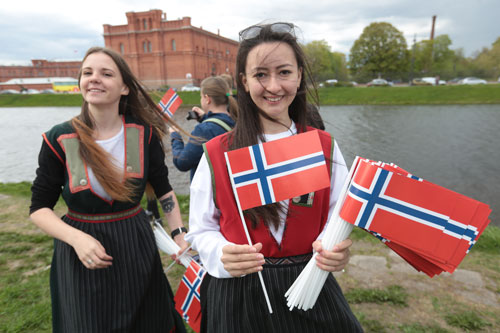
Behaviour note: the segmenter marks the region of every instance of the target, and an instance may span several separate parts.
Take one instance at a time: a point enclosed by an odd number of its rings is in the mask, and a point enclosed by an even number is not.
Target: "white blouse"
[[[96,140],[96,143],[107,152],[111,155],[113,164],[121,170],[123,170],[124,166],[125,158],[125,148],[124,129],[123,124],[120,130],[115,136],[105,140]],[[106,192],[95,176],[91,167],[88,165],[88,175],[91,186],[94,192],[106,200],[111,201],[112,197]]]
[[[211,171],[207,160],[204,153],[203,154],[190,186],[190,197],[189,230],[185,238],[191,245],[192,249],[198,252],[204,267],[210,275],[219,278],[231,278],[232,276],[224,269],[223,264],[220,259],[222,255],[222,248],[231,243],[221,234],[219,222],[220,212],[215,206],[213,196]],[[347,166],[340,150],[335,141],[334,147],[332,170],[330,201],[330,206],[328,220],[338,199],[339,193],[346,178],[348,173]],[[280,203],[285,207],[284,212],[280,214],[281,218],[279,229],[269,228],[279,245],[282,239],[288,206],[288,201],[284,201]],[[294,122],[289,130],[276,134],[264,134],[266,142],[290,136],[296,133],[296,128]],[[324,231],[323,230],[317,239],[321,239]]]

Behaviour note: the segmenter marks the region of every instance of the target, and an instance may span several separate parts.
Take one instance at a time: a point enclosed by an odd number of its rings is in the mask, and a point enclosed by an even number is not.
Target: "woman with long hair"
[[[36,177],[33,184],[30,216],[33,222],[54,239],[54,252],[50,278],[54,332],[159,332],[184,331],[182,320],[175,310],[172,292],[164,272],[152,230],[147,217],[140,205],[146,183],[150,183],[159,199],[171,231],[183,227],[177,199],[169,183],[162,140],[168,132],[165,121],[171,121],[159,114],[156,104],[134,76],[124,59],[117,53],[107,48],[93,47],[86,52],[78,78],[83,100],[81,114],[68,121],[57,125],[44,134]],[[61,194],[68,207],[68,212],[60,218],[52,211]],[[188,246],[182,232],[174,240],[183,250]]]
[[[192,136],[186,144],[184,142],[180,134],[171,128],[171,141],[174,165],[181,171],[190,171],[190,180],[193,177],[203,152],[202,144],[217,136],[229,131],[234,127],[234,122],[233,117],[237,111],[237,105],[236,101],[231,95],[231,87],[229,87],[226,80],[220,76],[206,78],[201,82],[200,97],[200,102],[201,108],[196,106],[191,109],[196,114],[196,118],[199,122],[191,133]]]
[[[330,274],[313,309],[306,311],[288,308],[285,294],[312,256],[313,251],[317,252],[316,265],[327,272],[341,271],[348,261],[352,241],[348,239],[338,244],[330,251],[322,248],[321,241],[323,231],[338,199],[339,193],[348,172],[345,162],[336,142],[329,133],[318,130],[325,158],[329,167],[330,187],[289,200],[245,210],[244,217],[253,245],[248,245],[240,219],[226,165],[224,152],[263,142],[267,142],[316,129],[307,126],[307,96],[317,102],[317,93],[307,87],[314,86],[305,57],[295,35],[295,26],[290,23],[280,23],[254,25],[240,32],[240,44],[236,61],[238,114],[234,131],[205,143],[205,154],[191,183],[190,230],[185,239],[199,252],[203,265],[212,277],[203,290],[206,299],[205,318],[202,329],[209,332],[361,332],[362,328],[351,310],[334,277]],[[262,272],[274,314],[270,314],[256,272]]]

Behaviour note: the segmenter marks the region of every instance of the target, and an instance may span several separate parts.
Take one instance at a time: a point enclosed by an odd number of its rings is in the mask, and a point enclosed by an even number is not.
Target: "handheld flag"
[[[288,199],[328,187],[330,183],[328,172],[319,136],[317,131],[310,131],[301,134],[231,151],[225,153],[228,170],[241,221],[249,244],[253,245],[243,215],[243,210]],[[272,309],[262,275],[259,270],[258,274],[270,314]]]
[[[195,332],[200,332],[201,317],[202,317],[201,311],[200,290],[201,283],[205,275],[205,271],[203,267],[196,262],[192,256],[186,250],[176,258],[187,269],[181,281],[174,299],[176,304],[175,308],[182,317]],[[158,248],[166,253],[170,255],[179,253],[180,248],[167,233],[159,223],[155,222],[154,234]],[[175,262],[174,260],[171,265],[164,271],[166,272]]]
[[[230,176],[234,182],[233,191],[237,192],[242,210],[273,203],[306,194],[330,186],[330,181],[321,144],[317,131],[310,131],[304,133],[277,140],[226,152],[226,156]]]
[[[176,309],[189,326],[196,332],[200,332],[201,318],[200,287],[206,272],[203,267],[198,264],[195,260],[192,260],[186,270],[174,298]]]
[[[171,118],[175,112],[182,103],[181,99],[175,91],[171,88],[169,88],[158,104],[158,107],[161,113]]]

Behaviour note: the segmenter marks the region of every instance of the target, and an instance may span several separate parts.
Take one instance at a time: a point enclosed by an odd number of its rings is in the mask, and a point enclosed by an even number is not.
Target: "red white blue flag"
[[[174,298],[176,309],[181,316],[195,332],[200,332],[201,318],[200,287],[203,279],[206,273],[205,269],[194,260],[192,260],[186,270]]]
[[[410,259],[415,267],[420,267],[422,271],[434,274],[439,269],[451,272],[455,269],[489,223],[488,215],[491,211],[487,205],[414,176],[396,166],[365,160],[361,160],[358,165],[339,216],[346,221],[373,233],[406,259]]]
[[[175,91],[171,88],[170,87],[158,104],[159,109],[162,113],[171,118],[175,112],[182,103],[181,99]]]
[[[242,209],[243,210],[288,199],[325,188],[330,186],[330,178],[320,140],[317,130],[304,133],[277,140],[226,152],[226,157],[229,174],[232,179],[233,187]]]

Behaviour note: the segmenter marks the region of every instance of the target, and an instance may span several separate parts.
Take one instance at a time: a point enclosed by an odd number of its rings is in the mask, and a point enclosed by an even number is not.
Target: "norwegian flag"
[[[164,114],[171,118],[177,109],[182,103],[181,99],[175,91],[171,88],[170,87],[158,104],[159,110]]]
[[[348,190],[347,196],[340,212],[340,217],[350,223],[367,230],[374,234],[416,268],[431,276],[443,271],[453,272],[486,227],[489,222],[488,216],[491,210],[487,205],[414,176],[397,166],[363,160],[358,163],[355,175]]]
[[[317,131],[310,131],[304,133],[277,140],[243,148],[231,151],[225,153],[229,174],[232,180],[233,188],[242,210],[281,201],[325,188],[330,185],[329,176],[319,136]]]
[[[175,308],[182,317],[195,332],[200,332],[201,318],[200,287],[203,279],[206,273],[205,269],[194,260],[192,260],[186,270],[174,298],[175,304]]]

